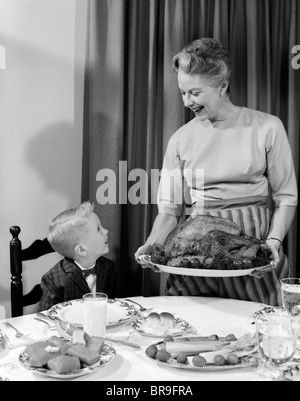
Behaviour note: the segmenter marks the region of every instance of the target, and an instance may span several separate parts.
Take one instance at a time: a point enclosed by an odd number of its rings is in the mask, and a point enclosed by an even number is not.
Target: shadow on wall
[[[82,132],[78,133],[72,124],[63,121],[56,124],[50,125],[46,128],[38,132],[31,138],[27,139],[24,151],[24,163],[32,169],[41,182],[36,189],[32,184],[28,186],[28,191],[32,191],[32,198],[40,198],[43,203],[37,210],[31,210],[31,212],[36,218],[41,217],[47,225],[50,211],[55,209],[54,216],[63,210],[57,210],[61,203],[60,196],[66,209],[76,206],[80,202],[82,151]],[[6,308],[7,315],[10,316],[10,279],[9,266],[6,273],[2,274],[0,288],[0,304]],[[52,192],[58,194],[58,205],[48,204],[56,198],[52,196]],[[7,251],[11,238],[8,227],[5,233],[7,240]],[[46,197],[49,192],[51,198]],[[43,214],[39,217],[37,213]],[[26,285],[23,290],[26,292]],[[43,195],[38,192],[44,192]],[[29,282],[28,286],[31,287]]]
[[[39,133],[30,140],[25,151],[25,160],[31,165],[35,171],[42,179],[46,187],[54,191],[67,198],[69,207],[75,207],[74,201],[80,199],[81,172],[82,146],[81,142],[82,140],[81,135],[78,135],[72,125],[67,123],[61,123],[49,127]]]

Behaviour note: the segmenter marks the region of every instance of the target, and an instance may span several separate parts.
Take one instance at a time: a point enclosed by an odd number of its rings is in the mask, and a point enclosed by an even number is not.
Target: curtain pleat
[[[147,238],[157,213],[156,192],[164,153],[169,139],[175,131],[192,117],[191,112],[184,108],[177,85],[176,75],[171,70],[172,57],[187,43],[200,37],[210,36],[218,39],[231,53],[233,72],[230,88],[232,101],[236,104],[272,113],[281,118],[287,130],[292,149],[297,175],[299,170],[299,115],[300,71],[291,67],[291,48],[300,43],[299,23],[300,4],[297,0],[89,0],[88,37],[85,81],[82,200],[91,199],[102,223],[109,231],[110,252],[108,256],[116,262],[120,275],[119,296],[160,294],[162,283],[161,276],[148,269],[143,270],[134,260],[134,252]],[[291,264],[296,272],[297,260],[297,234],[299,227],[297,216],[285,242]],[[135,204],[135,198],[140,198],[140,203]]]
[[[299,180],[299,154],[300,144],[299,140],[300,126],[300,120],[299,116],[300,108],[300,69],[296,70],[290,67],[294,54],[291,54],[291,50],[295,44],[300,44],[300,3],[292,2],[290,9],[289,18],[287,22],[288,29],[287,34],[290,54],[288,58],[289,62],[289,67],[287,70],[288,79],[287,90],[287,99],[286,118],[285,122],[289,138],[296,172]],[[287,237],[286,244],[285,244],[291,265],[293,269],[294,275],[300,276],[300,266],[299,268],[300,257],[298,243],[300,236],[300,225],[298,209],[292,226]]]

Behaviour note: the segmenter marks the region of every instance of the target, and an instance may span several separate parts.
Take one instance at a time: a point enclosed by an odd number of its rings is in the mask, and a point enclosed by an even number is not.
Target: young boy
[[[101,255],[109,253],[108,238],[108,231],[102,227],[99,217],[95,214],[93,205],[88,201],[75,208],[64,211],[51,221],[47,238],[54,250],[65,257],[42,277],[41,286],[43,291],[43,295],[39,304],[39,311],[46,310],[58,303],[64,302],[75,299],[80,299],[85,294],[91,292],[103,292],[107,294],[110,299],[115,297],[117,278],[117,274],[115,264]],[[96,269],[87,275],[86,272],[92,268]]]

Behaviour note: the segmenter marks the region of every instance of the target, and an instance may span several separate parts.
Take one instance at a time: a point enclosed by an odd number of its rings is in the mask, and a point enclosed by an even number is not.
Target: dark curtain
[[[110,252],[108,256],[116,262],[119,270],[119,296],[160,294],[163,282],[161,276],[147,269],[143,270],[134,260],[134,252],[147,239],[157,212],[156,195],[158,180],[157,172],[161,169],[163,157],[168,140],[175,131],[192,117],[184,108],[177,86],[176,76],[171,70],[171,59],[187,43],[199,37],[215,37],[232,53],[233,75],[231,85],[231,96],[233,103],[271,113],[281,118],[287,130],[293,154],[297,176],[299,172],[299,115],[300,71],[292,49],[300,43],[300,0],[89,0],[84,108],[82,200],[91,199],[102,223],[109,231]],[[297,233],[299,227],[297,215],[285,243],[286,249],[295,274],[299,256],[297,248]]]

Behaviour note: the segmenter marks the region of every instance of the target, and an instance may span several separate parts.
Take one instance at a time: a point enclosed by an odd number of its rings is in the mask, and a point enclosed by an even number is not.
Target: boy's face
[[[108,239],[108,230],[104,229],[101,224],[99,217],[93,212],[92,212],[88,220],[87,225],[83,228],[82,242],[85,246],[87,250],[87,255],[91,258],[97,259],[101,256],[109,252]]]

